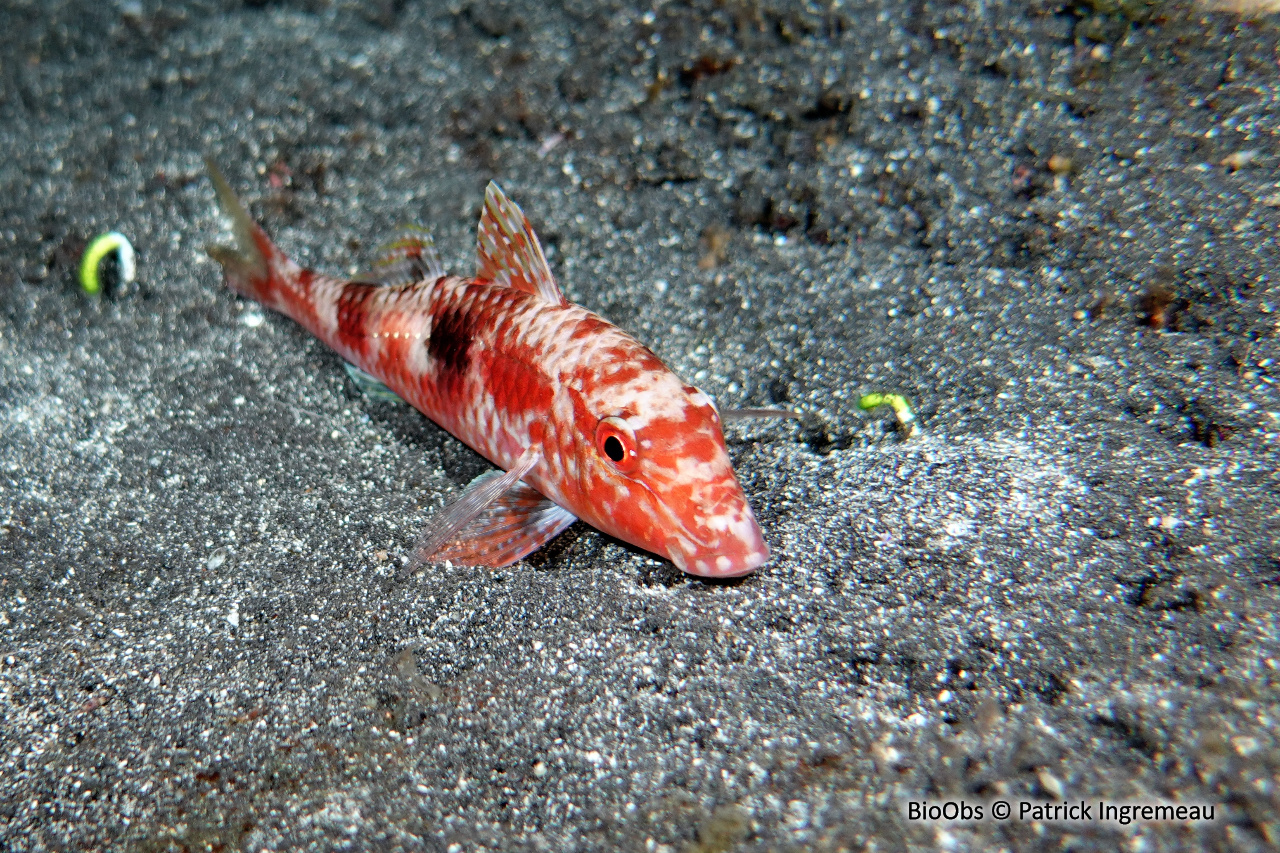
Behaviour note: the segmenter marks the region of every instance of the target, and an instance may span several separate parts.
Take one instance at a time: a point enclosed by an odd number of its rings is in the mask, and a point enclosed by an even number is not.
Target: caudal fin
[[[205,251],[222,266],[228,285],[243,295],[270,304],[267,297],[272,273],[269,255],[278,254],[266,233],[252,219],[210,157],[205,157],[205,163],[224,213],[231,219],[236,242],[236,246],[208,245]]]

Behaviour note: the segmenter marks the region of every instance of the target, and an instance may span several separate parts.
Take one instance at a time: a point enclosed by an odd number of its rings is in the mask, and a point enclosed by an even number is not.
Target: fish
[[[711,579],[746,576],[767,562],[771,553],[727,453],[722,426],[726,419],[795,415],[775,410],[745,409],[720,413],[710,396],[679,378],[648,347],[598,315],[567,300],[553,276],[535,232],[521,209],[492,181],[487,186],[478,230],[476,275],[447,275],[428,230],[412,227],[387,245],[370,275],[348,280],[304,268],[287,257],[252,218],[212,160],[205,161],[222,210],[232,223],[235,244],[207,246],[232,290],[296,321],[337,353],[360,388],[375,397],[403,400],[500,469],[483,474],[427,522],[413,547],[412,562],[498,567],[512,564],[540,548],[578,519],[616,539],[665,558],[687,574]]]

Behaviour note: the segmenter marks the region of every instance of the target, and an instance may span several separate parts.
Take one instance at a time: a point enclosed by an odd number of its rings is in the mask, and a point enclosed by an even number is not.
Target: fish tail
[[[227,283],[238,293],[273,307],[277,301],[274,297],[280,277],[280,267],[288,263],[266,233],[251,217],[211,158],[205,157],[205,163],[224,213],[232,220],[235,246],[208,245],[205,252],[222,266]]]

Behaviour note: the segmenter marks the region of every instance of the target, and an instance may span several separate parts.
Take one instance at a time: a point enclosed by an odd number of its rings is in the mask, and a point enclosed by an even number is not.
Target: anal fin
[[[361,392],[372,399],[387,402],[404,403],[403,399],[386,385],[375,377],[352,364],[343,362],[348,375]]]

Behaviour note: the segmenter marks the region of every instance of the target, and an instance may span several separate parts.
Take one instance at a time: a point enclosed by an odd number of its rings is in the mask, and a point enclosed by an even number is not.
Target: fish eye
[[[598,452],[609,461],[612,466],[623,474],[634,470],[638,462],[637,442],[633,431],[624,418],[610,417],[601,420],[597,428],[595,444]]]

